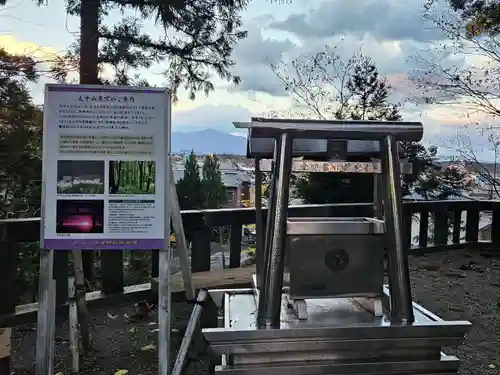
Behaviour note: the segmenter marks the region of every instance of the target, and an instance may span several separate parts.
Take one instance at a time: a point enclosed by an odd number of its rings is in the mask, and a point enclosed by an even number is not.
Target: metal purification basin
[[[285,261],[284,284],[291,299],[368,296],[381,296],[384,274],[384,266],[383,257],[385,245],[385,235],[384,221],[372,218],[358,217],[333,217],[327,218],[308,217],[304,218],[287,218],[287,238],[285,252]]]
[[[465,321],[445,321],[418,305],[414,303],[415,323],[410,325],[392,324],[387,315],[378,317],[363,309],[350,298],[306,299],[310,318],[302,322],[289,307],[286,295],[282,296],[281,329],[257,329],[256,322],[258,292],[249,289],[224,293],[224,328],[203,329],[203,334],[214,354],[221,359],[221,365],[216,368],[216,373],[233,374],[305,375],[318,374],[368,374],[373,375],[400,374],[456,374],[460,363],[457,358],[442,353],[442,347],[462,345],[465,336],[472,324]],[[388,297],[389,291],[384,287],[384,297]]]

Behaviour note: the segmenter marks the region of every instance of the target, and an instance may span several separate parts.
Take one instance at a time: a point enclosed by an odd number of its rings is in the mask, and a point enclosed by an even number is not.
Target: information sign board
[[[44,108],[42,215],[42,249],[156,249],[164,247],[166,234],[164,229],[165,209],[167,156],[169,149],[170,94],[166,89],[80,85],[56,85],[46,85]]]

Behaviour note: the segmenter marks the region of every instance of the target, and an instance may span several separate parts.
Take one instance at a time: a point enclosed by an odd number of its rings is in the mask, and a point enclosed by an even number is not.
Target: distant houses
[[[226,188],[226,197],[227,203],[224,205],[228,208],[242,207],[243,202],[253,202],[253,191],[252,187],[254,182],[253,173],[253,169],[248,168],[248,166],[228,160],[222,160],[220,164],[220,168],[222,180]],[[178,159],[173,162],[173,169],[174,177],[176,184],[184,175],[184,159]],[[202,176],[203,157],[198,162],[200,169],[200,179]]]

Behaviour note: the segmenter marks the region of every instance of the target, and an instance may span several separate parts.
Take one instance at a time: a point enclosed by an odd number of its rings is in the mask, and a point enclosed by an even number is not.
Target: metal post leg
[[[262,173],[260,169],[260,158],[255,158],[255,198],[256,220],[256,224],[255,228],[256,232],[256,267],[257,283],[257,287],[260,287],[263,270],[263,242],[264,238],[263,227],[262,202]]]
[[[276,166],[280,151],[277,142],[274,143],[273,160],[271,167],[271,171],[269,185],[269,191],[268,198],[266,227],[265,234],[262,245],[262,255],[261,260],[262,262],[260,280],[257,276],[257,284],[259,288],[263,284],[263,280],[266,266],[270,261],[270,257],[271,239],[274,232],[273,221],[273,217],[275,216],[276,206],[276,185],[277,183]]]
[[[289,194],[289,177],[291,168],[292,156],[292,137],[288,134],[284,133],[280,137],[277,147],[278,151],[275,168],[275,176],[276,183],[274,195],[275,199],[271,200],[269,206],[269,213],[272,224],[268,229],[270,241],[266,245],[266,252],[269,258],[265,265],[262,285],[260,289],[260,294],[258,306],[258,314],[257,319],[259,328],[280,328],[281,301],[284,266],[284,253],[286,230],[286,223]],[[274,210],[270,209],[274,206]]]
[[[389,287],[390,291],[391,313],[391,320],[396,323],[410,324],[414,322],[414,317],[412,303],[411,288],[407,255],[407,245],[404,240],[403,236],[402,211],[402,196],[400,178],[400,167],[398,151],[398,144],[396,140],[393,136],[387,136],[381,141],[382,159],[382,165],[384,209],[388,244]]]

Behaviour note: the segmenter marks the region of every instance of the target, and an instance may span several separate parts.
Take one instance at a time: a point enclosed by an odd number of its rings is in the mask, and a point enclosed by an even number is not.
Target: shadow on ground
[[[418,257],[410,257],[410,262],[414,300],[430,310],[446,319],[460,319],[470,320],[474,326],[463,347],[446,349],[447,354],[457,355],[462,361],[460,373],[464,375],[495,375],[500,373],[500,254],[459,251],[450,251]],[[118,369],[128,370],[128,375],[157,375],[157,353],[156,348],[157,328],[155,311],[148,319],[135,323],[130,323],[126,317],[134,313],[134,308],[130,303],[92,310],[92,340],[95,350],[82,361],[81,375],[113,375]],[[16,328],[13,333],[13,364],[17,372],[24,368],[30,369],[34,361],[35,344],[36,338],[34,324]],[[70,364],[67,322],[64,317],[60,317],[57,330],[56,355],[56,371],[69,375]],[[173,305],[172,352],[176,354],[193,305],[177,303]],[[191,360],[184,375],[199,375],[208,373],[209,363],[205,352],[191,352]]]
[[[133,316],[135,309],[133,305],[129,303],[105,308],[92,309],[91,336],[93,350],[87,355],[81,358],[81,366],[80,373],[87,375],[113,375],[119,370],[128,370],[127,375],[156,375],[158,366],[157,347],[157,317],[155,309],[143,320],[131,323],[129,317]],[[32,374],[35,355],[36,337],[36,324],[16,328],[13,333],[13,366],[15,370],[14,375]],[[67,320],[62,315],[58,320],[56,332],[55,357],[55,374],[60,373],[67,375],[71,374],[71,358],[69,354],[69,340]],[[172,354],[176,355],[193,306],[182,303],[173,303],[172,340]],[[203,374],[208,372],[208,362],[204,356],[204,347],[198,347],[191,350],[185,374]]]

